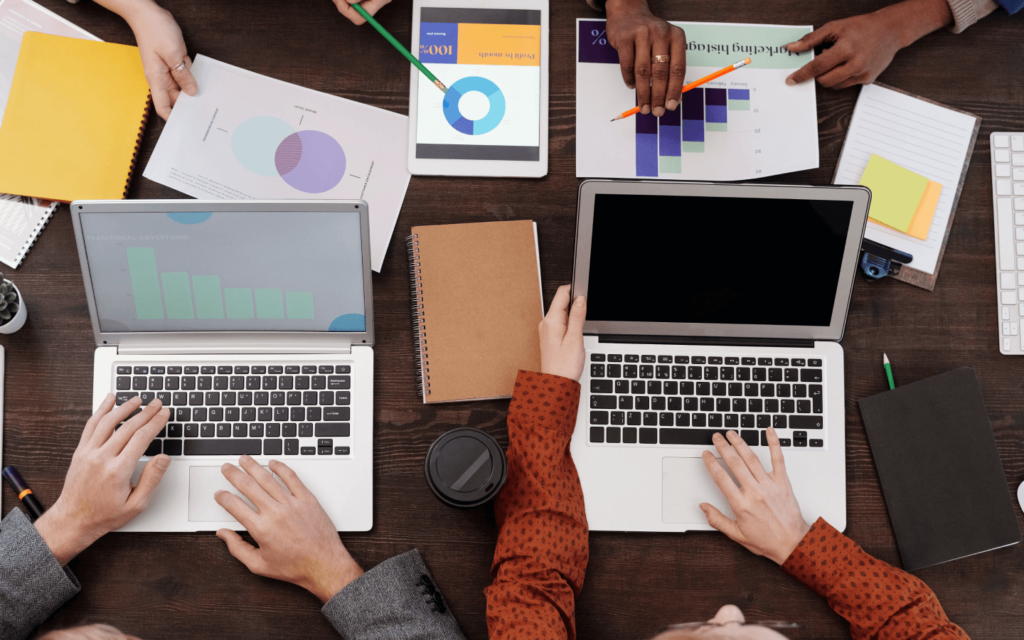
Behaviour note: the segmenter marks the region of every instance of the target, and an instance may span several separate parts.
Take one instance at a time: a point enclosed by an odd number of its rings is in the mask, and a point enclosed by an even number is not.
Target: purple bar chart
[[[663,174],[678,174],[682,173],[681,150],[681,109],[666,111],[658,120],[659,160],[659,171]]]
[[[705,111],[706,115],[705,120],[705,131],[727,131],[727,90],[723,88],[707,88],[705,91]]]
[[[651,114],[644,114],[640,113],[635,116],[636,144],[636,176],[641,177],[657,177],[659,173],[658,144],[658,118]]]
[[[705,115],[704,102],[704,88],[697,88],[682,94],[681,108],[682,114],[682,152],[687,153],[704,153],[704,119]]]

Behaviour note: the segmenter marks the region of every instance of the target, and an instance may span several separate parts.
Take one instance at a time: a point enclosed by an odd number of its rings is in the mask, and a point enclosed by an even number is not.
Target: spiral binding
[[[414,334],[414,351],[417,363],[417,387],[419,392],[424,398],[431,393],[430,388],[429,363],[427,353],[426,331],[425,320],[423,312],[423,288],[420,264],[418,234],[414,234],[407,237],[406,241],[409,260],[409,270],[412,293],[412,315]]]
[[[42,232],[52,218],[59,203],[53,200],[40,221],[31,231],[28,235],[27,243],[21,247],[15,257],[12,267],[15,268],[19,267],[28,253],[38,240]],[[23,200],[30,200],[35,201],[35,198],[26,198],[22,197]]]
[[[151,110],[151,92],[147,98],[134,150],[133,149],[132,158],[123,192],[123,199],[127,199],[129,195],[130,186],[137,160],[140,147],[141,147],[145,130]]]

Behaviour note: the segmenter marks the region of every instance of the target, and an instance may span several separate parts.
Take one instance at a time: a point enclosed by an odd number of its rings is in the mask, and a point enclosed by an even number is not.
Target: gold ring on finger
[[[670,63],[670,55],[656,55],[652,57],[654,63]]]

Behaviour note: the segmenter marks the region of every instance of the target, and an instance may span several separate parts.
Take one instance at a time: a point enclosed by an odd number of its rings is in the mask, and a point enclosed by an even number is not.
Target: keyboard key
[[[660,443],[666,445],[696,445],[709,446],[713,444],[712,438],[715,433],[720,433],[724,438],[728,432],[724,430],[702,430],[682,429],[676,428],[674,429],[660,429]]]
[[[282,433],[283,437],[288,438],[293,438],[297,436],[297,423],[285,423],[281,425],[282,427]]]
[[[307,407],[306,414],[306,420],[310,422],[314,422],[322,420],[322,408],[315,406]]]
[[[789,420],[791,428],[796,429],[823,429],[823,416],[805,416],[800,414],[789,416]]]
[[[148,446],[146,450],[143,455],[150,457],[158,455],[161,453],[161,441],[155,438]]]
[[[179,408],[181,407],[175,409],[175,414],[174,419],[182,422],[191,420],[191,408]]]
[[[809,442],[811,447],[816,447],[818,448],[823,447],[823,440],[821,439],[810,439]]]
[[[268,439],[263,441],[263,455],[282,455],[282,444],[284,442],[280,439]]]
[[[132,390],[138,391],[142,391],[147,390],[148,384],[148,380],[146,376],[137,376],[132,378]]]
[[[723,427],[723,415],[719,413],[712,413],[708,415],[708,427]]]
[[[119,391],[124,390],[130,390],[132,387],[132,379],[129,377],[116,377],[115,389]]]
[[[756,416],[757,428],[762,429],[766,429],[771,426],[772,420],[771,421],[772,416],[762,414]]]
[[[619,362],[621,363],[623,358],[621,354],[608,354],[607,359],[608,357],[608,362]]]
[[[707,414],[701,413],[692,413],[691,418],[692,426],[697,427],[703,427],[707,426]]]
[[[810,400],[797,400],[796,405],[797,413],[806,414],[811,412],[811,404]]]
[[[262,438],[264,435],[264,423],[250,423],[248,430],[248,437],[255,438]]]
[[[299,422],[305,420],[305,416],[306,412],[304,407],[299,406],[297,407],[291,407],[288,419],[294,422]]]
[[[687,356],[675,356],[674,359],[674,363],[677,364],[688,364],[689,362],[689,357]]]
[[[797,367],[801,367],[806,366],[806,360],[802,358],[794,358],[791,362],[792,366]]]
[[[185,455],[213,455],[228,456],[251,455],[262,455],[262,440],[253,439],[201,440],[185,440]]]
[[[812,402],[812,409],[813,413],[819,414],[823,412],[823,402],[822,398],[823,390],[823,385],[810,385],[809,388],[810,395]]]
[[[590,385],[590,389],[591,393],[612,393],[614,384],[612,380],[602,379],[591,380]]]
[[[299,437],[313,437],[313,423],[309,422],[303,422],[299,424]]]
[[[698,366],[689,366],[687,370],[689,380],[702,380],[702,367]]]
[[[740,426],[745,429],[751,429],[756,427],[755,420],[755,416],[750,414],[744,414],[740,416]]]
[[[748,411],[752,413],[758,413],[763,411],[763,400],[756,398],[749,398],[748,401]]]
[[[335,455],[350,455],[350,446],[340,446],[335,448]]]
[[[259,407],[257,410],[257,419],[260,421],[273,421],[273,408],[269,407]]]
[[[180,387],[180,377],[166,377],[164,383],[164,388],[169,391],[177,391]]]
[[[252,392],[253,398],[253,404],[257,406],[267,406],[269,403],[269,392],[263,391],[258,391],[256,392]]]
[[[241,390],[245,389],[245,377],[240,375],[231,376],[229,380],[229,388],[233,390]]]
[[[667,427],[674,426],[674,414],[670,412],[660,412],[658,415],[658,426]]]
[[[200,437],[207,438],[214,437],[216,429],[215,425],[211,423],[204,423],[200,425]]]
[[[618,364],[608,364],[606,367],[606,372],[608,377],[613,378],[617,378],[621,377],[622,373],[622,366]]]
[[[808,361],[808,365],[812,367],[822,367],[822,360],[820,359],[811,359]]]
[[[590,427],[590,443],[604,443],[605,429],[602,427]]]
[[[287,374],[292,375],[300,373],[300,367],[295,365],[289,365],[285,367],[284,372]]]
[[[281,423],[267,423],[265,426],[265,436],[268,438],[275,438],[281,436]]]
[[[273,365],[267,367],[267,373],[273,375],[279,375],[284,373],[284,368],[280,365]]]
[[[752,379],[755,381],[765,381],[767,378],[767,369],[762,367],[752,368]]]
[[[768,380],[774,382],[778,382],[782,381],[782,369],[773,367],[773,368],[768,369]]]
[[[642,444],[658,444],[658,429],[654,428],[639,428],[639,442]]]
[[[330,422],[335,421],[350,421],[350,409],[347,407],[328,407],[323,410],[323,420]],[[614,396],[609,396],[614,401]]]
[[[787,428],[787,416],[783,415],[775,415],[771,416],[772,420],[772,426],[776,429],[780,429]]]
[[[698,365],[703,365],[707,363],[706,357],[702,356],[695,356],[691,358],[691,363]]]
[[[761,357],[757,359],[757,365],[764,367],[772,366],[773,362],[772,358]]]
[[[233,437],[238,438],[243,438],[248,437],[248,429],[246,423],[237,423],[233,425]]]
[[[176,456],[182,454],[182,440],[165,440],[163,443],[163,453],[167,455]],[[198,441],[186,441],[190,443],[194,443]]]
[[[229,387],[229,378],[226,376],[215,376],[213,382],[213,388],[216,390],[227,390]]]
[[[351,385],[351,380],[350,376],[330,376],[328,379],[328,383],[327,388],[333,390],[339,390],[350,389]]]
[[[184,425],[184,436],[187,438],[194,438],[199,437],[200,430],[199,428],[199,424],[193,423],[189,423]]]
[[[620,426],[625,424],[625,415],[624,411],[611,411],[611,424]]]
[[[299,451],[299,441],[296,439],[287,439],[284,441],[285,449],[285,455],[298,455]]]
[[[620,443],[621,439],[621,429],[618,427],[608,427],[606,430],[606,438],[608,443],[615,444]]]
[[[136,375],[148,375],[149,371],[148,366],[135,366],[132,372]]]
[[[718,356],[712,356],[708,358],[708,363],[714,365],[721,365],[723,362],[723,358]]]
[[[262,390],[275,390],[277,387],[277,376],[262,376]]]
[[[208,390],[212,389],[212,376],[199,376],[197,379],[197,388],[200,390]]]
[[[816,369],[806,368],[800,370],[800,382],[822,382],[822,369]]]
[[[751,366],[757,364],[756,358],[750,357],[744,357],[742,358],[741,359],[741,364]]]
[[[628,378],[636,378],[638,375],[638,365],[623,365],[623,377]]]
[[[719,375],[721,380],[733,380],[735,377],[735,369],[732,367],[721,367],[719,370]]]
[[[190,391],[196,389],[197,384],[196,382],[197,378],[193,376],[185,376],[180,378],[181,384],[181,389],[185,391]]]
[[[185,366],[184,369],[184,375],[196,375],[200,372],[198,366]]]

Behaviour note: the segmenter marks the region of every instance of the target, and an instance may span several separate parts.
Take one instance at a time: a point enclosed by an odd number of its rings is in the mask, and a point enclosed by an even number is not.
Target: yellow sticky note
[[[922,240],[926,240],[937,205],[942,188],[941,184],[935,182],[929,181],[924,194],[915,213],[913,220],[908,228],[907,233],[912,236]]]
[[[907,231],[914,217],[928,184],[928,179],[883,158],[872,153],[859,184],[871,188],[872,194],[869,218],[903,232]]]

